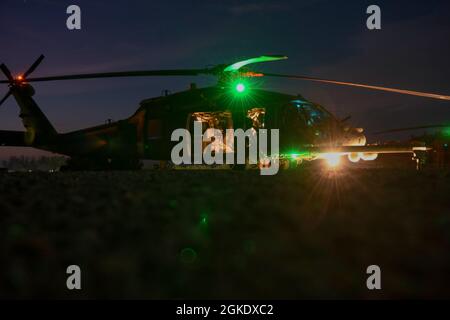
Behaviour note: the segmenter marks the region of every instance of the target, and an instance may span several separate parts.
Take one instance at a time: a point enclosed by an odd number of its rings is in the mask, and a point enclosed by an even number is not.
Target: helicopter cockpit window
[[[292,103],[296,109],[300,117],[304,119],[305,123],[309,126],[313,126],[321,123],[328,119],[329,115],[325,111],[321,109],[317,106],[309,102],[300,100],[293,100]]]
[[[256,129],[264,128],[265,126],[265,108],[252,108],[247,111],[247,118],[249,118],[252,122],[252,127]]]
[[[226,129],[233,129],[233,124],[231,112],[225,111],[221,111],[217,112],[195,112],[190,115],[189,124],[189,129],[193,134],[194,126],[194,121],[202,122],[202,133],[206,135],[206,130],[210,128],[218,129],[222,132],[223,140],[221,143],[217,141],[212,142],[213,146],[212,150],[226,152],[230,152],[231,148],[227,143]],[[203,142],[203,149],[210,143],[208,142]],[[212,138],[207,136],[205,138]]]
[[[209,128],[213,128],[218,129],[223,131],[229,128],[233,128],[231,113],[226,111],[222,112],[196,112],[191,114],[191,121],[197,121],[202,122],[203,131]]]

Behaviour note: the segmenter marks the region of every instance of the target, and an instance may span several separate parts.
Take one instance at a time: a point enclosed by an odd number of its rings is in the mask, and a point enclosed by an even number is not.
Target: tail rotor
[[[12,88],[16,86],[19,86],[26,82],[26,78],[36,70],[36,69],[41,63],[45,57],[44,55],[40,55],[37,60],[33,63],[23,75],[20,75],[15,78],[13,76],[8,67],[4,64],[0,64],[0,69],[6,77],[8,79],[0,81],[0,83],[8,83],[10,88],[4,97],[0,100],[0,107],[12,94]]]

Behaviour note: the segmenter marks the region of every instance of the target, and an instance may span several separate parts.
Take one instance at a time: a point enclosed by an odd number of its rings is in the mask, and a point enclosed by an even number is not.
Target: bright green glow
[[[447,127],[442,130],[444,131],[442,131],[444,136],[450,137],[450,127]]]
[[[204,227],[207,227],[208,223],[208,214],[204,213],[203,212],[200,216],[200,225]]]
[[[236,79],[229,84],[229,93],[235,97],[237,99],[241,99],[245,98],[249,95],[251,87],[249,83],[249,82],[239,78],[240,79]]]
[[[235,63],[226,67],[223,72],[230,72],[237,71],[242,67],[251,64],[263,62],[274,61],[287,59],[287,56],[259,56],[261,57],[256,57],[241,61]]]
[[[295,151],[293,152],[289,152],[288,154],[291,158],[292,159],[296,159],[311,156],[311,153],[308,151]]]
[[[236,86],[236,91],[240,93],[244,92],[246,88],[244,84],[242,83],[238,83]]]

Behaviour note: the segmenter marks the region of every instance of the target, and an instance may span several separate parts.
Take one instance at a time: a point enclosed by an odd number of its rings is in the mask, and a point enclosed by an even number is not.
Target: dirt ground
[[[0,298],[12,298],[258,298],[294,299],[301,298],[450,298],[450,171],[430,169],[417,172],[412,168],[344,168],[335,171],[305,167],[299,170],[285,171],[275,176],[260,176],[258,171],[206,170],[188,170],[125,172],[40,173],[0,173]],[[80,265],[82,272],[82,291],[69,291],[66,287],[66,267],[72,264]],[[366,286],[366,268],[371,264],[380,265],[382,290],[369,291]]]

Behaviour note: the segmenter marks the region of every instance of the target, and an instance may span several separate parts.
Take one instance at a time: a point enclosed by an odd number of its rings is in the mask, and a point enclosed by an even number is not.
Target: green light
[[[207,227],[208,225],[208,214],[204,213],[203,212],[200,216],[200,226],[203,227]]]
[[[235,98],[239,100],[243,100],[242,99],[246,100],[252,90],[252,84],[244,79],[235,79],[229,83],[228,86],[229,94],[231,94]]]
[[[306,150],[304,151],[299,150],[295,151],[292,151],[287,153],[287,157],[288,156],[293,160],[305,158],[312,157],[311,152],[310,152]]]
[[[236,91],[240,93],[244,92],[246,88],[244,84],[242,83],[238,83],[236,86]]]
[[[444,136],[449,137],[450,135],[450,127],[447,127],[442,130],[444,131],[442,131]]]

